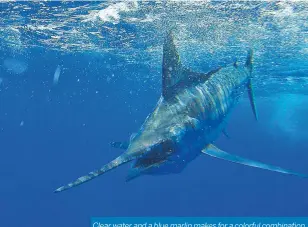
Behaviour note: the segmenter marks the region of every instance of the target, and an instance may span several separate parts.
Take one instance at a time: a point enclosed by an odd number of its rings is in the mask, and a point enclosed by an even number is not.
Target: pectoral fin
[[[251,160],[235,155],[230,154],[224,151],[223,151],[211,144],[208,144],[202,151],[202,153],[218,158],[236,163],[237,163],[249,166],[268,170],[276,172],[278,172],[286,174],[294,175],[306,178],[308,177],[307,175],[302,174],[288,170],[282,168],[277,166],[270,165],[255,161]]]

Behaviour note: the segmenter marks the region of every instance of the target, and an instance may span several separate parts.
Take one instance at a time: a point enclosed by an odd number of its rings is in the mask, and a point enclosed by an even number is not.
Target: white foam
[[[119,23],[121,18],[120,14],[124,12],[128,12],[137,10],[138,6],[138,5],[137,1],[131,1],[127,2],[121,2],[113,4],[104,9],[98,11],[96,10],[90,11],[90,14],[85,18],[87,19],[83,20],[84,22],[93,21],[91,22],[98,20],[98,19],[103,22],[110,22],[115,24]]]

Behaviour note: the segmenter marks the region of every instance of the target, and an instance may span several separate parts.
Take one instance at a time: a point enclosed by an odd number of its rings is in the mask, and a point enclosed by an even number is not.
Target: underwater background
[[[242,65],[249,47],[254,50],[253,80],[260,121],[255,121],[246,94],[232,113],[227,128],[229,138],[223,135],[214,144],[229,152],[303,173],[308,173],[308,117],[308,3],[304,1],[95,1],[46,1],[20,2],[0,0],[0,209],[0,226],[7,227],[14,226],[88,226],[92,216],[308,216],[308,180],[301,178],[248,167],[205,156],[194,160],[180,175],[142,176],[126,184],[125,180],[130,164],[123,166],[81,186],[59,194],[52,193],[55,189],[109,162],[124,152],[109,146],[112,141],[128,141],[131,135],[137,131],[147,116],[154,108],[161,94],[161,70],[163,38],[168,30],[174,29],[175,39],[183,64],[196,71],[206,72],[220,65],[230,64],[237,60]]]

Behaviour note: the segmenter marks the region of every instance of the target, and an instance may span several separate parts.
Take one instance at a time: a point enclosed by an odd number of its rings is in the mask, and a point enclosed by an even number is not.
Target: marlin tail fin
[[[250,74],[251,77],[252,70],[252,66],[253,54],[253,50],[251,49],[249,49],[248,52],[245,65],[247,68]]]
[[[248,93],[249,98],[251,107],[252,108],[255,119],[258,120],[258,115],[255,100],[253,88],[252,83],[252,75],[251,77],[252,71],[252,65],[253,51],[250,49],[248,52],[246,60],[245,66],[248,70],[249,76],[247,85]]]
[[[308,178],[308,175],[301,174],[299,173],[284,169],[280,167],[266,164],[260,162],[247,159],[239,156],[233,155],[221,150],[215,146],[211,144],[207,146],[202,150],[202,153],[218,158],[236,163],[237,163],[249,166],[263,169],[286,174],[294,175],[306,178]]]
[[[247,88],[248,90],[248,95],[250,102],[251,107],[254,115],[255,119],[258,120],[258,114],[256,106],[254,93],[251,79],[250,77],[248,80]]]
[[[128,155],[125,153],[102,167],[99,169],[95,171],[91,172],[84,176],[80,177],[74,181],[66,185],[59,188],[54,191],[56,193],[75,187],[81,184],[91,180],[111,170],[116,168],[121,165],[126,163],[136,158],[134,157],[136,156]]]

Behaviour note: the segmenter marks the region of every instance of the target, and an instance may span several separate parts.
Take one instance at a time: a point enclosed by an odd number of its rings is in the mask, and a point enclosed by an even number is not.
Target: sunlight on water
[[[0,48],[9,47],[13,52],[33,47],[40,47],[67,52],[95,52],[102,56],[110,54],[124,60],[126,64],[143,65],[149,69],[159,71],[161,67],[161,55],[163,39],[165,32],[173,28],[176,35],[176,41],[183,63],[198,71],[207,71],[217,66],[233,62],[237,59],[242,63],[250,46],[254,51],[254,65],[255,85],[258,89],[265,90],[269,87],[274,86],[279,90],[282,83],[288,91],[298,90],[302,83],[307,84],[307,80],[303,79],[308,75],[308,40],[307,36],[308,20],[308,3],[303,1],[198,1],[137,1],[62,2],[10,2],[4,1],[0,6]],[[297,80],[298,74],[301,79]]]

